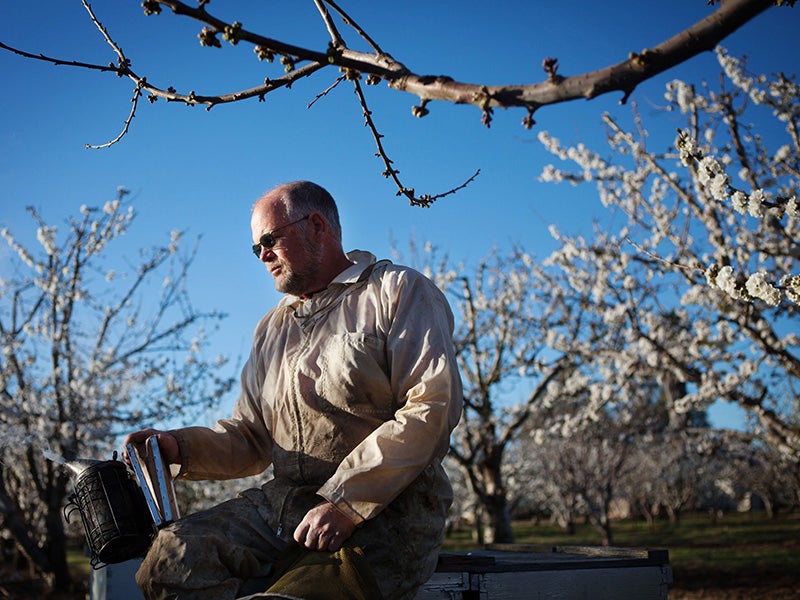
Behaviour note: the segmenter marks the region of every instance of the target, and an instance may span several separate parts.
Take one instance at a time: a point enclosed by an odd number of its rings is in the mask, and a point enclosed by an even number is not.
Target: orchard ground
[[[697,514],[684,515],[676,525],[665,519],[657,519],[651,528],[642,520],[629,520],[614,522],[614,546],[630,548],[668,549],[674,582],[670,587],[669,600],[748,600],[756,598],[775,600],[795,600],[800,593],[800,512],[789,512],[770,519],[762,512],[717,515]],[[24,568],[15,569],[5,555],[0,566],[0,599],[25,600],[36,597],[52,600],[86,600],[90,566],[81,549],[77,548],[71,553],[70,560],[77,587],[72,594],[47,595],[43,583]],[[515,525],[516,543],[548,546],[567,545],[599,545],[599,536],[589,524],[577,524],[575,534],[567,535],[558,527],[548,522],[518,521]],[[476,549],[469,530],[456,530],[447,537],[445,551]]]

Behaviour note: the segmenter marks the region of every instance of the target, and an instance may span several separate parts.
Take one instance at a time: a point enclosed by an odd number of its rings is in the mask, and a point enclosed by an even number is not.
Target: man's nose
[[[259,261],[266,263],[270,262],[275,259],[276,256],[272,248],[262,246],[259,257]]]

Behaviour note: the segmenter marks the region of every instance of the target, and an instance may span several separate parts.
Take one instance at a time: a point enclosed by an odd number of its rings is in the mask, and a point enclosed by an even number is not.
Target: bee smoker
[[[77,460],[66,464],[74,473],[74,491],[63,511],[68,523],[75,510],[79,511],[90,551],[92,568],[99,568],[106,564],[118,563],[144,555],[151,542],[155,528],[142,491],[123,462],[118,459],[115,451],[111,461]]]

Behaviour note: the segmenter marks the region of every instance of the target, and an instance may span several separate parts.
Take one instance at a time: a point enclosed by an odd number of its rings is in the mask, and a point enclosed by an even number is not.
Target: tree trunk
[[[481,507],[477,505],[474,511],[475,515],[473,534],[472,536],[473,542],[481,546],[485,545],[484,528],[484,520]]]
[[[48,542],[46,550],[53,582],[53,590],[59,592],[72,592],[73,583],[66,558],[67,550],[67,542],[59,506],[54,510],[49,511],[47,521],[47,532]]]
[[[767,494],[761,496],[768,519],[773,519],[775,516],[774,506],[772,501]]]
[[[592,524],[601,535],[601,542],[604,547],[612,546],[613,539],[611,523],[606,515],[601,516],[591,515],[590,520]]]
[[[467,475],[477,501],[476,519],[479,515],[483,522],[482,537],[482,543],[513,543],[514,539],[511,521],[511,512],[501,470],[502,460],[502,448],[494,448],[492,452],[487,452],[487,458],[481,463],[469,469]]]
[[[666,504],[666,508],[668,515],[670,524],[675,525],[679,524],[680,518],[680,511]]]
[[[487,543],[514,543],[514,538],[509,505],[504,491],[482,499],[483,504],[488,518],[485,537]]]
[[[655,531],[655,523],[653,511],[648,501],[644,500],[639,502],[639,508],[647,523],[649,532],[652,533]]]

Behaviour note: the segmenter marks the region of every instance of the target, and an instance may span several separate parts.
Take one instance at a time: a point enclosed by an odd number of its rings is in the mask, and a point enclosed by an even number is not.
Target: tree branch
[[[177,0],[146,0],[143,5],[147,14],[159,13],[164,5],[177,15],[188,17],[206,25],[199,37],[203,45],[220,47],[219,36],[234,45],[243,41],[253,44],[259,57],[269,59],[277,53],[283,57],[286,74],[276,79],[267,79],[263,84],[235,92],[213,95],[178,93],[174,88],[155,86],[131,69],[131,63],[94,14],[86,0],[81,0],[93,22],[117,56],[117,64],[104,65],[58,59],[17,49],[0,42],[0,48],[30,59],[112,73],[132,80],[137,86],[131,111],[119,136],[101,147],[106,147],[119,141],[128,130],[136,111],[138,96],[143,91],[149,93],[151,102],[158,98],[192,105],[203,104],[209,109],[218,104],[230,103],[256,97],[262,101],[267,94],[327,67],[339,69],[356,83],[356,92],[386,168],[384,175],[393,179],[401,195],[406,196],[412,205],[428,206],[435,200],[460,190],[477,176],[477,172],[463,184],[441,194],[416,196],[414,190],[401,184],[380,142],[381,137],[372,122],[358,78],[365,73],[369,84],[385,79],[391,88],[417,95],[422,102],[411,110],[419,118],[429,113],[426,105],[432,100],[474,105],[481,110],[483,123],[489,127],[494,107],[520,107],[527,111],[522,124],[529,128],[533,123],[532,114],[542,106],[580,99],[591,99],[608,92],[621,91],[623,104],[640,83],[700,53],[711,49],[727,36],[775,3],[775,0],[727,0],[711,15],[653,48],[632,54],[623,62],[576,76],[564,77],[557,74],[558,59],[546,58],[543,65],[548,78],[543,82],[523,85],[493,85],[464,83],[447,76],[433,76],[414,73],[387,53],[332,0],[314,0],[332,39],[325,51],[314,50],[248,31],[238,22],[228,23],[209,14],[203,1],[196,8]],[[348,48],[327,7],[329,7],[373,49],[373,53],[358,52]]]
[[[442,100],[460,104],[472,104],[481,108],[504,107],[525,107],[532,111],[544,106],[579,99],[591,99],[608,92],[619,91],[624,92],[623,104],[640,83],[687,60],[700,53],[712,49],[727,36],[775,3],[770,0],[728,0],[715,12],[684,31],[654,47],[639,54],[632,53],[628,59],[618,64],[572,77],[549,77],[545,82],[527,85],[493,85],[460,83],[448,77],[419,76],[411,73],[389,82],[392,88],[415,94],[424,100]]]

